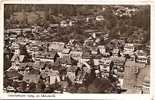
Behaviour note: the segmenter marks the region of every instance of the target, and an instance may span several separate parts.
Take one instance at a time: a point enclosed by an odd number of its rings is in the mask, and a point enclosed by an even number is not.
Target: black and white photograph
[[[51,93],[60,94],[85,93],[116,94],[150,94],[150,26],[150,16],[151,9],[150,5],[119,5],[121,4],[114,5],[110,4],[106,5],[84,4],[86,5],[78,4],[4,4],[4,17],[3,62],[3,93]]]

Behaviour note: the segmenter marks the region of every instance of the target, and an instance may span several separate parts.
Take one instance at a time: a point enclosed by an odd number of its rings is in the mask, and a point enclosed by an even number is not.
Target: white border
[[[103,5],[108,5],[112,4],[113,5],[117,4],[124,5],[128,4],[129,5],[151,5],[151,67],[151,87],[150,94],[141,95],[139,94],[53,94],[46,94],[46,96],[56,96],[54,97],[36,97],[42,95],[40,94],[24,94],[26,97],[17,97],[19,96],[14,97],[8,96],[12,94],[10,93],[3,93],[3,54],[3,25],[4,27],[3,18],[4,20],[3,16],[0,16],[0,38],[0,77],[0,98],[7,99],[42,99],[76,99],[96,99],[120,100],[132,100],[130,99],[137,100],[151,100],[151,98],[155,97],[153,91],[155,91],[155,84],[153,74],[155,73],[155,69],[153,65],[155,65],[155,56],[155,52],[153,52],[155,49],[153,46],[153,43],[155,43],[155,34],[153,34],[155,31],[154,26],[155,28],[155,7],[155,3],[154,1],[136,0],[53,0],[31,0],[4,0],[0,2],[1,3],[0,8],[0,15],[3,15],[4,5],[5,4],[91,4],[95,5],[94,4],[100,5],[105,4]],[[14,94],[17,95],[19,94],[20,96],[23,95],[23,94],[19,93]],[[33,97],[28,97],[30,96],[35,96]]]

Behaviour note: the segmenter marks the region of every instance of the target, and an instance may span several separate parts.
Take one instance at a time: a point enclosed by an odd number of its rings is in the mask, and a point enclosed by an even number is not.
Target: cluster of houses
[[[134,44],[130,43],[126,43],[122,40],[116,40],[116,39],[109,41],[111,42],[107,45],[99,45],[93,40],[97,40],[96,33],[92,33],[85,41],[83,45],[79,45],[78,41],[74,39],[71,39],[68,43],[60,42],[45,42],[34,40],[30,40],[26,38],[22,37],[16,37],[14,38],[15,40],[12,44],[10,48],[14,51],[11,60],[11,64],[10,68],[6,70],[6,76],[14,81],[19,81],[19,75],[20,76],[24,77],[20,81],[23,81],[29,84],[33,82],[37,84],[39,82],[40,78],[43,79],[47,87],[50,85],[54,84],[57,82],[59,83],[65,81],[66,77],[70,79],[72,83],[82,84],[85,79],[85,77],[86,73],[90,73],[92,68],[94,68],[96,77],[101,78],[105,78],[114,77],[118,79],[119,80],[123,79],[125,67],[130,65],[129,61],[132,61],[136,63],[142,63],[143,65],[147,65],[148,63],[148,54],[146,54],[144,50],[135,50],[135,48]],[[17,73],[12,76],[8,73]],[[66,86],[62,87],[65,92]],[[108,47],[110,44],[112,48]],[[61,73],[60,70],[64,70]],[[120,83],[123,84],[121,80]]]
[[[136,8],[131,8],[123,6],[115,6],[113,11],[114,15],[121,17],[128,16],[126,17],[131,17],[135,15],[137,13],[138,9]]]
[[[5,30],[5,40],[10,42],[6,45],[5,43],[5,48],[9,48],[12,54],[10,61],[11,65],[5,72],[5,79],[12,81],[5,86],[5,90],[8,92],[12,91],[17,92],[34,92],[32,87],[32,83],[35,84],[34,87],[38,87],[40,83],[44,84],[44,92],[48,92],[51,85],[55,85],[52,92],[56,92],[60,91],[66,92],[70,84],[77,84],[82,85],[86,80],[86,75],[91,73],[93,68],[96,78],[104,78],[110,80],[110,78],[115,78],[118,82],[116,86],[123,87],[129,77],[126,74],[126,69],[130,68],[135,66],[134,71],[138,74],[137,69],[143,68],[147,65],[149,65],[149,54],[144,51],[146,50],[140,49],[135,49],[137,44],[133,43],[127,43],[122,39],[113,39],[109,40],[109,33],[96,31],[92,30],[85,30],[86,35],[88,32],[88,38],[81,42],[77,39],[71,39],[67,42],[61,41],[57,41],[39,40],[35,38],[38,36],[43,36],[48,37],[48,35],[55,37],[55,33],[50,34],[50,30],[54,30],[58,27],[70,27],[76,24],[77,20],[71,20],[67,19],[62,21],[58,24],[50,24],[47,30],[40,26],[35,26],[31,28],[25,28],[9,29]],[[99,16],[93,17],[97,22],[104,21],[104,17],[101,15]],[[135,12],[135,9],[126,9],[126,13]],[[101,44],[102,38],[105,42],[106,39],[110,41],[106,44]],[[30,38],[26,37],[29,35],[26,33],[30,33],[35,36],[34,40],[30,35]],[[23,83],[24,81],[26,85],[24,89],[19,84]],[[84,18],[87,23],[93,18]],[[59,85],[60,89],[55,88],[58,83]],[[131,62],[134,64],[130,67]],[[17,85],[12,84],[17,82]],[[121,10],[118,9],[120,13]],[[42,92],[41,90],[37,91]],[[101,35],[103,36],[101,39]]]

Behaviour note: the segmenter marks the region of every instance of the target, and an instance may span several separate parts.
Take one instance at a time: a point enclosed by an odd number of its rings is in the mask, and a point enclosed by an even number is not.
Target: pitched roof
[[[111,59],[112,61],[117,62],[124,62],[125,61],[125,57],[112,56]]]
[[[27,65],[27,63],[20,63],[20,68],[25,68]]]
[[[102,54],[98,54],[94,56],[94,59],[100,59],[104,56],[100,55]]]
[[[92,58],[91,52],[87,51],[84,51],[82,54],[82,58],[84,59],[88,59]]]
[[[11,57],[11,61],[16,61],[18,59],[19,61],[19,56],[14,54],[12,58]]]
[[[65,49],[67,48],[63,49],[62,53],[69,54],[71,50],[72,49]]]
[[[77,68],[77,66],[72,66],[67,68],[67,72],[75,72]]]
[[[19,57],[19,61],[22,62],[24,60],[25,56],[26,55],[20,55]]]
[[[65,43],[61,42],[51,42],[49,45],[49,49],[52,50],[52,49],[60,51],[64,49]]]
[[[41,58],[46,58],[51,59],[56,58],[54,57],[58,54],[57,53],[56,51],[51,51],[47,52],[39,52],[38,56],[37,54],[36,57]]]
[[[64,56],[61,58],[57,58],[56,63],[57,64],[72,64],[71,61],[71,57],[69,56]]]
[[[33,68],[38,69],[43,68],[45,66],[45,62],[39,62],[37,63],[33,63]]]

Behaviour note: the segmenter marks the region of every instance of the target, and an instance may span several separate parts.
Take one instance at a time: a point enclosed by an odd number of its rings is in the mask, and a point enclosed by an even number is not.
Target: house
[[[10,40],[15,41],[17,37],[17,35],[13,34],[12,33],[9,37]]]
[[[17,39],[17,43],[21,44],[22,45],[26,45],[28,43],[28,39],[23,37],[18,37]]]
[[[19,69],[20,66],[18,65],[23,62],[25,58],[25,55],[22,55],[14,54],[12,58],[11,59],[12,65],[9,69],[13,68],[14,69]]]
[[[49,24],[49,27],[54,28],[56,28],[60,25],[58,24]]]
[[[65,48],[61,51],[63,52],[58,52],[58,53],[60,57],[61,58],[65,56],[68,56],[70,53],[71,49],[67,48]]]
[[[12,42],[11,47],[11,49],[15,49],[15,50],[20,48],[19,44],[15,42]]]
[[[140,87],[142,87],[142,89],[141,93],[146,94],[150,93],[150,84],[151,86],[150,81],[150,66],[148,65],[146,65],[146,67],[140,69],[140,71],[137,77],[137,83],[136,81],[137,84],[136,85]]]
[[[81,51],[76,51],[72,50],[70,53],[70,55],[73,59],[78,60],[82,58],[83,52]]]
[[[93,57],[94,63],[94,65],[97,65],[95,66],[100,65],[100,61],[102,57],[103,56],[99,54]]]
[[[70,67],[72,65],[77,65],[78,61],[74,59],[69,55],[65,56],[61,57],[63,58],[57,58],[56,62],[54,63],[57,65],[61,65],[59,64],[64,65],[67,67]]]
[[[70,20],[68,24],[70,26],[76,25],[75,24],[76,22],[71,20]]]
[[[66,20],[62,20],[60,23],[60,26],[63,27],[67,27],[68,25],[68,24]]]
[[[88,29],[83,31],[85,32],[83,33],[90,34],[91,34],[97,31],[98,30]]]
[[[45,67],[46,62],[36,61],[35,61],[33,65],[33,68],[39,70]]]
[[[135,50],[134,44],[130,43],[126,43],[124,47],[124,54],[127,54],[132,55],[134,52],[134,48]]]
[[[67,75],[66,76],[73,82],[74,82],[76,78],[75,74],[77,67],[78,66],[71,66],[73,67],[68,67],[67,70]]]
[[[103,54],[107,53],[106,52],[106,49],[104,45],[100,45],[96,48],[98,48],[100,53]]]
[[[69,41],[66,45],[65,44],[66,48],[70,48],[76,50],[74,49],[80,50],[81,48],[80,49],[81,44],[78,40],[74,39],[73,39],[69,40]]]
[[[110,72],[110,68],[111,60],[110,59],[102,58],[100,61],[101,65],[100,63],[100,69],[102,72],[106,72],[109,73]]]
[[[52,70],[51,72],[50,70],[49,77],[49,82],[51,85],[57,83],[55,82],[60,82],[60,78],[59,73],[57,70]]]
[[[73,26],[75,23],[76,22],[68,19],[66,20],[62,20],[60,23],[61,28],[62,27]]]
[[[127,60],[133,61],[137,60],[136,59],[135,55],[130,55],[130,58]]]
[[[146,78],[145,76],[142,84],[142,90],[144,94],[149,93],[150,93],[150,79],[147,75]]]
[[[27,46],[27,52],[32,53],[34,53],[40,50],[40,47],[37,45],[31,45]]]
[[[120,52],[118,48],[115,48],[115,50],[114,48],[112,52],[114,56],[118,56],[119,52]]]
[[[17,90],[12,86],[8,86],[7,88],[6,86],[6,91],[9,92],[15,92]]]
[[[100,67],[101,72],[108,73],[110,72],[110,66],[107,66],[103,64],[102,64],[98,67]]]
[[[100,63],[99,67],[101,72],[101,76],[105,78],[109,77],[111,69],[111,67],[110,69],[111,63],[112,61],[110,59],[106,58],[102,58],[100,61]]]
[[[142,50],[137,50],[136,53],[136,61],[140,63],[147,63],[148,62],[147,59],[148,61],[147,54]]]
[[[37,61],[45,62],[49,62],[54,63],[56,60],[58,56],[59,58],[59,56],[56,51],[52,51],[48,52],[39,52],[35,57]]]
[[[92,57],[91,51],[87,50],[85,50],[84,52],[83,50],[82,56],[82,60],[85,61],[89,61]]]
[[[21,33],[22,29],[20,28],[15,28],[13,29],[7,29],[6,32],[9,33],[16,33],[18,35]]]
[[[48,44],[50,45],[48,47],[49,51],[55,50],[58,51],[62,51],[64,49],[65,43],[61,42],[52,42]]]
[[[83,45],[89,47],[89,46],[92,47],[94,45],[96,45],[92,37],[89,37],[89,38],[85,40]]]
[[[109,39],[109,33],[105,33],[104,35],[104,39],[105,41]]]
[[[99,51],[98,48],[94,47],[92,47],[90,48],[91,52],[92,55],[97,55]]]
[[[96,21],[104,21],[104,17],[101,15],[97,16],[96,17]]]
[[[67,65],[71,65],[72,64],[71,59],[72,58],[68,55],[69,56],[64,56],[61,58],[57,58],[57,59],[55,63],[57,65],[66,64]]]
[[[71,49],[64,48],[62,51],[63,54],[69,54],[71,50]]]
[[[86,22],[89,22],[90,20],[90,18],[88,16],[86,19]]]
[[[125,57],[121,56],[123,57],[113,56],[112,55],[111,59],[114,63],[116,66],[121,66],[119,67],[124,66],[125,62]]]

